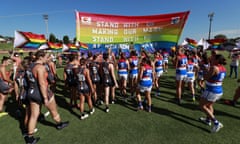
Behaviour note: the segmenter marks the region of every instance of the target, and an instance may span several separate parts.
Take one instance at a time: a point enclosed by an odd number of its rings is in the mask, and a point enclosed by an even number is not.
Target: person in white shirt
[[[229,77],[231,77],[234,70],[235,79],[236,78],[237,80],[238,76],[238,71],[239,59],[239,55],[237,53],[233,53],[231,56],[230,70],[230,74]]]

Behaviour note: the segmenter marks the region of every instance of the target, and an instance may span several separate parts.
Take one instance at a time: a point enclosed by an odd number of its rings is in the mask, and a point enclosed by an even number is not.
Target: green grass
[[[53,121],[49,115],[47,118],[47,123],[38,123],[37,127],[39,130],[35,135],[41,137],[39,144],[122,144],[177,144],[224,144],[239,143],[240,139],[238,135],[240,131],[239,126],[240,112],[239,105],[235,107],[224,105],[221,100],[214,105],[216,117],[224,124],[224,128],[215,134],[210,134],[210,127],[203,124],[198,121],[199,116],[205,116],[199,109],[198,102],[191,102],[191,97],[186,91],[183,97],[184,101],[182,106],[176,105],[173,101],[176,89],[175,86],[175,70],[170,67],[169,73],[164,75],[161,80],[161,96],[157,97],[153,96],[153,109],[151,114],[144,111],[135,111],[136,105],[133,101],[126,102],[119,100],[116,104],[110,105],[110,112],[106,114],[103,110],[104,106],[97,107],[95,113],[85,120],[79,120],[78,116],[80,112],[76,109],[71,110],[67,104],[69,101],[69,97],[64,88],[62,83],[58,83],[56,98],[59,112],[63,120],[70,120],[70,126],[58,132],[52,125]],[[24,141],[19,128],[19,121],[15,119],[15,112],[16,105],[10,97],[5,104],[5,109],[9,111],[9,115],[0,118],[0,143],[7,144],[15,144],[24,143]],[[224,92],[223,99],[231,99],[234,93],[236,86],[236,80],[228,77],[224,80]],[[58,72],[59,76],[62,78],[63,69],[59,67]],[[43,107],[42,111],[44,112],[47,110]],[[230,65],[226,65],[227,70]],[[223,54],[227,56],[227,52]]]
[[[5,44],[7,43],[0,43],[0,50],[12,50],[13,48],[13,44],[11,43]]]

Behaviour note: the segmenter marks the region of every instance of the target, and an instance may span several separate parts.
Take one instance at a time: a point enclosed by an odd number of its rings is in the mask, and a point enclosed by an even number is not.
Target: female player
[[[214,114],[214,110],[213,105],[216,101],[220,99],[223,94],[223,90],[222,85],[223,81],[226,76],[226,70],[224,66],[225,64],[226,66],[226,60],[222,55],[218,54],[216,54],[214,58],[213,56],[211,59],[211,65],[209,70],[206,70],[206,72],[204,76],[204,78],[206,81],[206,88],[202,95],[201,94],[200,103],[200,107],[202,110],[207,116],[206,118],[202,117],[199,119],[208,125],[210,126],[211,124],[211,120],[214,124],[214,125],[212,129],[212,132],[218,132],[223,126],[223,124],[217,120]]]

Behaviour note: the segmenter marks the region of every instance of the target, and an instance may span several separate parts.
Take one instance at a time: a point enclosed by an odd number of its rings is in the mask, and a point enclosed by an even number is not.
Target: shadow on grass
[[[216,110],[215,108],[214,112],[216,115],[220,115],[228,117],[234,118],[238,120],[240,119],[240,116],[230,114],[219,110]]]
[[[165,102],[174,104],[178,106],[186,108],[192,110],[197,111],[195,110],[199,110],[199,107],[197,99],[194,103],[191,99],[187,98],[183,98],[182,100],[184,101],[180,104],[182,105],[178,105],[176,98],[170,98],[162,95],[160,96],[154,96],[153,99],[155,99]]]
[[[56,128],[56,124],[52,122],[46,120],[43,120],[39,121],[40,123],[47,126]]]
[[[236,115],[234,115],[221,111],[220,111],[216,109],[215,108],[214,113],[216,113],[216,115],[220,115],[229,117],[237,119],[240,119],[240,116]],[[221,99],[216,103],[221,104],[225,106],[234,108],[239,109],[239,106],[233,106],[225,103],[225,101],[228,101],[230,99],[225,99],[223,98]]]
[[[120,95],[120,94],[119,90],[116,90],[115,93],[116,97],[115,95],[116,101],[115,100],[116,104],[118,104],[127,108],[133,111],[136,111],[137,104],[135,100],[130,98],[129,95],[127,99],[126,99]]]
[[[70,98],[70,95],[67,88],[65,87],[64,86],[62,82],[62,80],[60,83],[60,80],[57,84],[57,87],[55,93],[55,98],[57,105],[58,106],[64,109],[65,109],[75,116],[77,117],[81,116],[78,114],[74,111],[73,111],[72,107],[66,100],[66,98]]]
[[[234,106],[229,103],[229,102],[233,100],[231,99],[227,99],[221,98],[218,102],[218,103],[223,105],[230,106],[238,108],[240,108],[240,107],[236,105]],[[240,104],[238,102],[235,104]],[[228,104],[227,102],[228,100]]]
[[[133,111],[137,111],[137,103],[134,99],[128,98],[126,102],[123,98],[118,98],[117,104],[118,104],[127,108]]]
[[[14,100],[13,99],[11,96],[5,103],[6,108],[6,112],[8,112],[8,115],[12,117],[13,118],[18,121],[19,125],[19,129],[20,129],[22,133],[24,132],[26,128],[24,124],[24,120],[26,112],[24,107],[23,109],[23,107],[18,105],[18,103]],[[53,123],[45,120],[43,115],[40,119],[40,115],[38,121],[39,122],[42,124],[56,128],[54,127],[57,126]]]
[[[189,117],[185,115],[181,114],[171,111],[170,111],[167,109],[155,107],[153,107],[152,109],[152,113],[153,112],[157,113],[161,115],[165,115],[170,117],[174,119],[182,122],[189,125],[197,128],[209,133],[209,129],[207,129],[203,127],[197,125],[196,126],[193,122],[201,122],[199,120]],[[190,122],[190,121],[194,121],[192,122]]]
[[[22,106],[21,108],[12,96],[10,97],[9,97],[7,101],[5,103],[5,111],[8,112],[8,115],[18,121],[19,125],[19,129],[23,132],[24,128],[25,128],[24,123],[25,110]]]

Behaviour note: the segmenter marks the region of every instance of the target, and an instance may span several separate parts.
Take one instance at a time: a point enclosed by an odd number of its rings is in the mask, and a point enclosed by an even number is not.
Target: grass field
[[[175,96],[175,70],[170,67],[169,72],[162,77],[161,82],[161,96],[158,97],[152,96],[153,104],[152,113],[148,113],[144,111],[136,111],[136,104],[132,101],[125,102],[119,99],[116,104],[110,105],[110,112],[106,114],[103,110],[104,106],[97,107],[95,113],[85,120],[80,120],[78,117],[80,111],[76,109],[72,109],[68,106],[69,100],[69,95],[63,87],[63,83],[59,82],[57,88],[56,96],[59,112],[63,120],[70,120],[70,126],[58,132],[53,125],[53,121],[49,115],[47,118],[47,122],[38,123],[37,128],[39,129],[36,135],[41,137],[39,144],[211,144],[235,144],[239,143],[240,139],[239,135],[240,131],[239,127],[240,121],[240,106],[238,103],[237,107],[233,107],[223,104],[223,99],[232,99],[237,84],[235,79],[227,77],[224,82],[224,94],[221,100],[215,104],[215,116],[223,123],[224,127],[219,132],[214,134],[210,133],[210,127],[198,121],[199,117],[205,115],[198,109],[198,102],[191,102],[191,96],[186,90],[183,97],[183,102],[182,106],[176,105],[173,100]],[[16,105],[13,99],[9,97],[5,104],[5,109],[9,114],[6,116],[0,117],[0,144],[19,144],[24,142],[19,126],[19,121],[17,120],[15,115]],[[61,79],[63,70],[64,69],[58,67],[58,74]],[[46,110],[43,106],[42,112],[46,112]],[[229,69],[229,62],[226,68]],[[227,52],[223,54],[227,57]],[[118,90],[116,93],[118,98]]]

